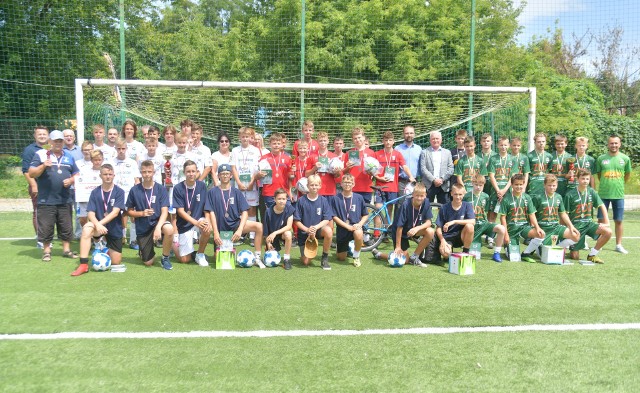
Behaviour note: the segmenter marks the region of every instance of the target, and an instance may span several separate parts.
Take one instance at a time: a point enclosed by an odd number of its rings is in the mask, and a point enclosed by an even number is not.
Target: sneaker
[[[260,258],[257,258],[256,263],[260,269],[265,269],[266,267]]]
[[[537,262],[532,258],[532,253],[524,254],[525,253],[521,254],[521,260],[524,262],[533,263]]]
[[[255,247],[255,239],[250,239],[250,245],[251,247]]]
[[[44,249],[44,246],[42,242],[38,241],[37,240],[36,246],[37,244],[37,248],[42,249]]]
[[[139,245],[138,247],[137,241],[132,241],[131,243],[130,241],[129,248],[135,250],[139,250]]]
[[[290,259],[284,259],[284,263],[283,263],[285,271],[286,270],[291,270],[292,267]]]
[[[617,252],[624,254],[628,254],[628,251],[620,244],[621,245],[616,245],[615,250]]]
[[[605,262],[599,256],[595,255],[591,256],[588,256],[587,259],[589,261],[598,264],[602,264]]]
[[[488,237],[487,244],[487,248],[492,249],[494,248],[495,244],[494,239],[490,237]]]
[[[502,262],[502,260],[501,256],[499,252],[494,252],[492,258],[493,261],[498,263]]]
[[[334,241],[332,241],[331,246],[332,249],[336,249],[337,247],[337,243]]]
[[[79,276],[88,272],[88,264],[80,264],[75,271],[71,273],[71,276]]]
[[[241,236],[237,241],[233,242],[234,247],[235,246],[239,246],[243,244],[244,244],[245,239],[244,236]]]
[[[419,257],[414,255],[411,255],[409,259],[409,264],[419,267],[423,268],[427,268],[425,267],[429,266],[421,261],[420,261]]]
[[[353,259],[353,263],[354,267],[359,267],[361,266],[361,262],[359,257]]]
[[[172,270],[172,265],[170,261],[170,257],[166,256],[167,257],[163,256],[161,258],[161,263],[162,267],[166,270]]]
[[[328,254],[327,256],[323,256],[321,260],[321,266],[323,270],[331,270],[330,263],[329,265],[328,258]]]
[[[208,267],[209,265],[209,264],[205,255],[206,254],[201,253],[197,253],[195,259],[195,261],[199,266],[204,267]]]

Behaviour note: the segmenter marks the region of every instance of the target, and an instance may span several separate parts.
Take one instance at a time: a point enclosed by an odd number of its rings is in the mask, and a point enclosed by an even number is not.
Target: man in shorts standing
[[[628,156],[620,152],[621,142],[621,138],[616,135],[611,135],[608,139],[608,153],[601,155],[596,161],[595,172],[600,180],[598,192],[603,201],[608,212],[609,205],[613,206],[613,217],[615,225],[615,230],[616,244],[615,251],[624,254],[628,254],[628,251],[622,246],[623,228],[622,224],[624,213],[624,199],[625,195],[624,186],[629,179],[631,174],[631,163]],[[604,217],[600,211],[598,217],[600,223],[604,223]]]

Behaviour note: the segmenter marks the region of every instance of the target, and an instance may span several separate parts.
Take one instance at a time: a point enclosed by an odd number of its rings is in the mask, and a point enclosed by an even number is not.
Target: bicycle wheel
[[[365,243],[363,244],[362,251],[370,251],[381,243],[385,239],[388,234],[388,228],[390,225],[390,218],[388,217],[384,208],[378,209],[372,204],[368,204],[366,205],[369,216],[363,226],[363,230]],[[375,225],[375,218],[380,218],[380,225]],[[380,233],[378,237],[375,236],[376,232]]]

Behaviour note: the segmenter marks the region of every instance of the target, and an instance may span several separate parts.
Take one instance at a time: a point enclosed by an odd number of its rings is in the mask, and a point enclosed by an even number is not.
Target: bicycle
[[[388,230],[393,220],[389,212],[388,205],[395,204],[401,205],[404,200],[412,194],[408,193],[388,201],[383,201],[383,205],[379,208],[375,208],[375,201],[366,205],[369,217],[363,226],[364,240],[362,251],[370,251],[378,246],[387,238],[393,236]],[[388,186],[369,186],[373,191],[377,190],[382,192]],[[431,208],[441,208],[441,203],[431,203]],[[380,218],[380,226],[375,224],[375,218]],[[433,216],[433,223],[437,215],[437,211]]]

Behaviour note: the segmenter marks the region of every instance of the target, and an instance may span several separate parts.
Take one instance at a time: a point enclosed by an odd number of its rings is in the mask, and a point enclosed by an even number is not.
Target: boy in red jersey
[[[294,175],[291,171],[291,158],[282,151],[282,146],[283,138],[281,133],[274,133],[269,137],[270,145],[270,152],[262,156],[260,162],[265,161],[269,165],[271,172],[271,178],[269,183],[264,181],[268,174],[262,170],[256,174],[256,178],[261,179],[263,184],[261,192],[263,196],[266,208],[270,208],[275,204],[274,195],[276,190],[280,188],[289,189],[289,181]]]
[[[295,141],[292,151],[292,155],[296,157],[300,155],[299,146],[300,141],[306,141],[308,145],[308,153],[310,157],[318,153],[319,145],[317,141],[312,138],[314,131],[314,126],[313,122],[309,120],[305,120],[302,127],[302,139]]]
[[[366,157],[375,157],[375,152],[365,146],[365,137],[363,128],[355,127],[352,132],[352,137],[355,147],[346,153],[343,159],[344,163],[344,168],[343,173],[349,173],[354,176],[355,185],[352,191],[363,196],[365,203],[371,203],[371,193],[372,177],[365,171],[364,162]],[[357,158],[359,159],[359,163],[354,162],[353,158]]]

